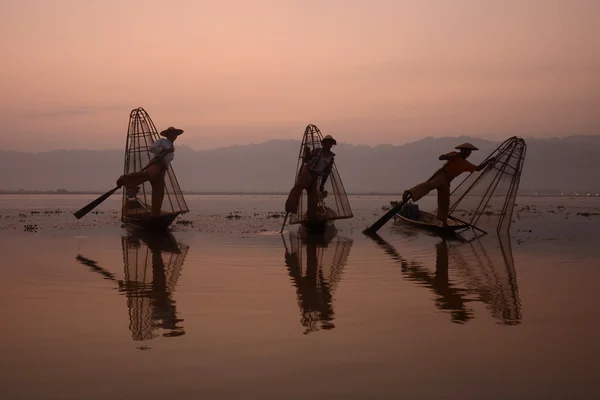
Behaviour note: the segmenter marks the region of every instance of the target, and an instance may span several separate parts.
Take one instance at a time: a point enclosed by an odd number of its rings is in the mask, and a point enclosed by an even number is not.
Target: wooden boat
[[[396,219],[409,223],[415,226],[437,232],[454,232],[471,229],[481,234],[488,234],[484,229],[493,228],[498,233],[509,233],[514,206],[526,153],[526,142],[520,137],[511,137],[504,142],[483,161],[494,158],[483,170],[470,173],[451,193],[447,227],[443,227],[441,222],[432,214],[418,209],[417,205],[413,203],[406,203],[396,215]],[[396,201],[392,202],[392,206],[397,205]]]
[[[316,221],[312,222],[306,221],[301,223],[301,227],[306,233],[310,233],[321,234],[331,229],[335,229],[335,226],[332,220],[326,220],[324,221]]]
[[[158,216],[152,216],[148,215],[149,209],[148,212],[143,215],[137,216],[130,214],[124,222],[128,224],[132,225],[136,227],[150,230],[163,231],[168,229],[168,228],[180,213],[170,213]]]
[[[333,225],[335,220],[352,218],[353,216],[349,201],[335,163],[324,187],[325,190],[317,196],[318,200],[317,207],[317,220],[309,220],[307,216],[307,195],[305,191],[303,192],[298,209],[298,213],[290,213],[290,225],[299,224],[309,232],[323,232]],[[300,148],[294,182],[304,164],[303,157],[305,147],[308,147],[311,151],[321,147],[321,142],[323,137],[318,127],[309,123],[305,130]]]
[[[182,192],[174,172],[172,165],[169,165],[165,177],[164,199],[160,216],[151,216],[151,204],[152,188],[149,182],[129,190],[123,190],[121,219],[123,223],[150,230],[166,230],[179,215],[189,211]],[[153,122],[147,112],[142,107],[131,110],[126,145],[124,167],[124,174],[141,171],[154,156],[149,150],[153,143],[159,139],[159,134]]]
[[[448,226],[444,227],[442,222],[435,215],[417,208],[415,204],[408,203],[396,214],[397,220],[407,223],[419,228],[425,229],[439,233],[451,233],[470,228],[469,223],[461,223],[450,218],[446,221]]]

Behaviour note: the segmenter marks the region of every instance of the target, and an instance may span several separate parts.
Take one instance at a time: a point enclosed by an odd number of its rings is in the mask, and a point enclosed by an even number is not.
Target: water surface
[[[337,230],[321,237],[306,237],[290,226],[280,235],[283,201],[282,196],[193,196],[187,199],[192,211],[180,217],[170,236],[143,235],[120,226],[118,196],[110,199],[79,222],[70,214],[95,196],[0,196],[2,261],[1,266],[3,321],[0,333],[0,389],[4,398],[84,399],[245,398],[596,398],[600,393],[597,377],[600,353],[595,342],[600,315],[595,300],[600,274],[598,267],[600,222],[598,199],[519,198],[511,237],[486,236],[469,242],[445,239],[389,222],[374,239],[361,234],[362,229],[380,216],[391,198],[370,196],[351,197],[355,218],[337,223]],[[433,207],[436,198],[424,198],[422,208]]]

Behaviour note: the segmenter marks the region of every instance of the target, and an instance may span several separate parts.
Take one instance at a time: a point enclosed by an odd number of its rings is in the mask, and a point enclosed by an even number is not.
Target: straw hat
[[[473,151],[479,150],[479,149],[470,143],[466,142],[454,148],[456,149],[460,149],[475,150]]]
[[[183,132],[183,130],[174,128],[175,127],[170,127],[160,132],[161,137],[162,136],[167,136],[165,135],[170,134],[181,135]]]
[[[337,145],[337,141],[330,135],[326,135],[322,140],[322,142],[328,141],[332,141],[333,143],[333,145]]]

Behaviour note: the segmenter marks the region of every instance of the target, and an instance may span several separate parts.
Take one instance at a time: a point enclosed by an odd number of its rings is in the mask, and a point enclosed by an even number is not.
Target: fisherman
[[[338,143],[331,135],[327,135],[321,141],[322,147],[311,150],[307,145],[304,149],[303,164],[294,186],[290,192],[286,204],[286,212],[291,213],[297,213],[303,189],[307,191],[307,216],[308,220],[316,220],[318,212],[318,201],[327,195],[324,186],[333,168],[335,155],[331,150],[332,146]]]
[[[174,160],[174,153],[175,149],[173,144],[177,137],[183,133],[183,130],[170,127],[159,134],[164,137],[159,139],[150,147],[149,151],[156,156],[140,171],[121,176],[117,181],[117,187],[125,186],[129,192],[145,182],[149,181],[152,187],[152,216],[160,216],[164,195],[164,190],[165,184],[164,177],[169,165]]]
[[[440,156],[438,160],[444,160],[447,162],[439,169],[425,182],[404,191],[402,199],[405,204],[410,198],[416,202],[431,191],[437,188],[438,198],[438,205],[437,218],[442,221],[443,227],[447,227],[447,222],[450,200],[450,184],[452,180],[464,172],[482,171],[489,163],[496,161],[492,158],[477,166],[466,160],[472,152],[479,149],[470,143],[464,143],[456,147],[461,152],[451,152]]]

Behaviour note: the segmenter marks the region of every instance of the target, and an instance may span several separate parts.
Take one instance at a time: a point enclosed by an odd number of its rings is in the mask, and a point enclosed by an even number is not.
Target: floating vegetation
[[[234,211],[236,212],[231,213],[224,218],[230,219],[241,219],[242,217],[238,211]]]
[[[583,217],[588,217],[600,215],[600,213],[592,212],[579,212],[575,215],[585,216]]]
[[[24,226],[24,231],[29,232],[37,232],[38,227],[37,224],[27,224],[25,225]]]

